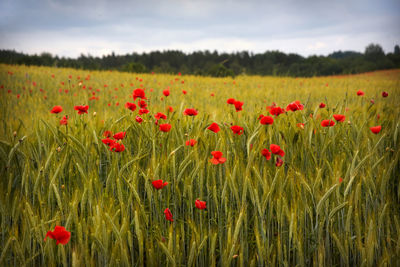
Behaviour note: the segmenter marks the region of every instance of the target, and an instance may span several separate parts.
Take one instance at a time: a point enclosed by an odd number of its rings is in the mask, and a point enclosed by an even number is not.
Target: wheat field
[[[306,266],[400,266],[400,132],[400,70],[382,71],[350,76],[303,78],[240,76],[234,78],[210,78],[184,75],[134,74],[106,71],[102,72],[55,68],[0,65],[1,104],[0,141],[0,266]],[[65,246],[44,236],[56,226],[63,226],[71,235]],[[279,115],[269,114],[273,103],[285,110]],[[139,88],[145,92],[145,98],[134,99],[133,91]],[[149,112],[139,115],[139,101],[144,101]],[[261,114],[273,118],[273,124],[262,124]],[[89,105],[87,113],[79,114],[75,107]],[[214,132],[207,128],[213,123],[217,123],[221,131]],[[125,132],[123,139],[115,142],[113,134]],[[199,113],[194,116],[184,115],[190,107]],[[324,119],[336,124],[327,128],[321,125]],[[230,127],[236,125],[243,128],[237,135]],[[54,106],[62,106],[62,112],[50,113]],[[115,146],[104,144],[107,133]],[[127,101],[138,106],[132,111],[126,107]],[[338,121],[332,115],[343,114],[346,118]],[[381,125],[381,130],[375,134],[370,128]],[[278,145],[281,150],[273,154],[272,144]],[[158,190],[153,182],[162,179],[162,185]],[[169,131],[160,130],[164,124],[172,125]],[[270,159],[261,152],[264,148],[270,152]],[[227,104],[231,97],[240,104]],[[289,103],[300,109],[292,112]],[[186,144],[191,139],[196,141],[193,146]],[[213,151],[223,152],[218,157]],[[204,201],[205,209],[197,200]]]

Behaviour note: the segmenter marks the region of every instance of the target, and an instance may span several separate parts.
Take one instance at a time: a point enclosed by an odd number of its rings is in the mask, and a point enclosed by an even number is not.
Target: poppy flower
[[[278,155],[282,157],[286,154],[284,152],[280,147],[280,146],[275,144],[271,144],[270,147],[271,152],[274,154]]]
[[[137,90],[136,88],[133,92],[133,97],[135,101],[137,98],[146,99],[144,90],[139,88]]]
[[[141,115],[149,113],[149,110],[145,109],[146,108],[141,108],[139,111],[139,115]]]
[[[125,150],[125,146],[121,143],[121,144],[117,142],[114,142],[114,143],[110,145],[110,151],[117,152],[121,152]]]
[[[113,145],[115,142],[115,140],[111,139],[107,137],[108,138],[102,139],[102,141],[103,143],[109,146]]]
[[[188,108],[184,110],[183,115],[192,116],[196,116],[198,113],[199,112],[195,109],[191,108]]]
[[[170,91],[167,89],[163,91],[163,95],[167,97],[170,95]]]
[[[127,132],[118,132],[120,133],[116,133],[113,137],[115,138],[113,139],[119,140],[123,139],[125,137],[126,133]]]
[[[87,111],[89,107],[88,105],[84,106],[74,106],[74,110],[77,110],[79,115],[80,114],[88,113]]]
[[[321,122],[321,126],[324,127],[330,127],[335,125],[335,122],[332,120],[322,120]]]
[[[157,121],[161,119],[165,119],[166,121],[167,117],[165,114],[158,112],[158,113],[153,116],[155,117]]]
[[[139,100],[138,103],[139,107],[142,108],[142,109],[147,107],[147,105],[146,101],[143,100]]]
[[[283,160],[281,158],[277,157],[275,165],[277,166],[275,167],[278,167],[282,166],[283,162]]]
[[[173,112],[173,107],[169,106],[167,108],[168,112]]]
[[[54,114],[58,114],[59,113],[63,111],[61,110],[63,110],[61,106],[54,106],[51,110],[50,112]]]
[[[65,245],[69,242],[71,235],[72,234],[68,231],[62,226],[55,226],[54,231],[48,231],[44,239],[45,242],[47,237],[57,240],[56,244],[58,245],[59,244]]]
[[[235,125],[230,127],[234,134],[238,134],[239,135],[243,134],[244,129],[242,127]]]
[[[261,153],[267,160],[270,160],[271,158],[271,152],[267,149],[263,149],[262,148]]]
[[[206,129],[213,131],[213,132],[218,133],[220,130],[220,128],[217,123],[213,123]]]
[[[165,216],[166,220],[173,222],[173,216],[169,208],[166,208],[164,211]]]
[[[326,107],[326,103],[325,105],[322,101],[319,106],[319,108],[325,108]]]
[[[186,141],[185,145],[186,143],[186,146],[190,146],[193,147],[197,142],[197,141],[193,139],[189,139],[191,140]]]
[[[297,123],[296,126],[301,129],[304,129],[304,123]]]
[[[136,109],[136,104],[134,103],[127,102],[125,105],[125,107],[131,110],[131,111],[135,111]]]
[[[277,106],[275,102],[271,102],[273,103],[269,106],[266,106],[266,110],[269,111],[273,108]],[[265,99],[264,102],[266,102]]]
[[[143,121],[143,120],[140,116],[136,116],[135,120],[137,121],[135,122],[142,123]]]
[[[389,94],[385,91],[382,92],[382,97],[386,98],[388,95]]]
[[[373,132],[371,133],[378,134],[380,132],[382,127],[380,126],[376,126],[374,127],[370,127],[370,130]]]
[[[261,124],[264,125],[269,125],[273,124],[274,119],[270,116],[263,116],[260,121]]]
[[[358,90],[357,92],[357,96],[363,96],[364,94],[364,92],[362,90]]]
[[[240,101],[235,101],[234,103],[236,111],[237,112],[243,110],[242,106],[243,106],[244,103]]]
[[[343,122],[345,120],[345,116],[340,114],[335,114],[333,115],[334,119],[338,122]]]
[[[215,165],[224,163],[226,160],[226,158],[222,157],[223,153],[219,151],[212,151],[211,153],[213,157],[212,159],[211,157],[211,163],[215,164]]]
[[[285,112],[284,109],[283,109],[280,107],[272,107],[269,111],[271,115],[279,116],[279,115],[284,113]]]
[[[185,96],[187,93],[187,91],[186,90],[182,90],[182,92]]]
[[[231,98],[230,97],[227,101],[227,104],[234,104],[235,103],[235,99]]]
[[[299,110],[303,110],[304,106],[301,104],[299,100],[297,100],[293,102],[287,105],[289,106],[286,107],[286,111],[289,111],[290,110],[294,112],[295,111]]]
[[[172,126],[169,124],[161,124],[159,127],[160,131],[167,132],[169,132]]]
[[[67,125],[68,123],[68,116],[64,116],[60,121],[60,125]]]
[[[340,184],[341,183],[343,182],[343,178],[341,177],[340,176],[338,180]]]
[[[113,135],[111,131],[106,130],[103,134],[104,137],[108,138],[112,136]]]
[[[197,199],[195,202],[195,204],[196,208],[201,209],[201,210],[206,209],[206,201],[201,201]]]
[[[168,182],[163,182],[163,180],[159,179],[160,180],[156,180],[152,181],[152,184],[154,188],[158,190],[161,189],[167,185],[168,185]]]

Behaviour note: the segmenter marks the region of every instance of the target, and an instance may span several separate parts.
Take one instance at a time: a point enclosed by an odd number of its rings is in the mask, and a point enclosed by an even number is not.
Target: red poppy
[[[220,128],[217,123],[213,123],[206,129],[208,129],[216,133],[218,133],[220,130]]]
[[[322,120],[321,122],[321,126],[324,127],[330,127],[335,125],[335,122],[332,120]]]
[[[169,124],[161,124],[159,127],[160,131],[167,132],[169,132],[172,126]]]
[[[235,125],[230,127],[234,134],[238,134],[239,135],[243,134],[244,129],[242,127]]]
[[[358,90],[357,92],[357,96],[363,96],[364,94],[364,92],[362,90]]]
[[[382,127],[380,126],[376,126],[374,127],[370,127],[370,130],[373,132],[371,133],[378,134],[380,132]]]
[[[186,146],[192,146],[193,147],[197,142],[197,141],[193,139],[189,139],[191,140],[186,141]]]
[[[108,138],[112,136],[113,135],[112,132],[107,130],[107,132],[106,130],[103,134],[104,137]]]
[[[262,148],[261,153],[267,160],[270,160],[271,158],[271,152],[267,149],[263,149]]]
[[[137,98],[146,99],[144,90],[139,88],[137,90],[136,88],[133,92],[133,97],[135,101],[136,99]]]
[[[125,137],[126,133],[127,132],[120,132],[113,135],[114,139],[119,140],[123,139]]]
[[[243,110],[242,106],[243,106],[244,103],[240,101],[235,101],[234,103],[236,111],[237,112]]]
[[[158,112],[158,113],[153,116],[155,117],[157,121],[161,119],[165,119],[166,121],[167,117],[165,114]]]
[[[174,220],[173,221],[173,216],[170,210],[168,209],[170,208],[166,208],[164,211],[165,216],[166,220],[173,222]]]
[[[195,204],[196,208],[201,209],[201,210],[206,209],[206,201],[201,201],[197,199],[195,202]]]
[[[168,185],[168,182],[163,182],[163,180],[159,179],[160,180],[156,180],[152,181],[152,184],[154,188],[158,190],[161,189],[167,185]]]
[[[299,100],[297,100],[289,104],[288,105],[286,108],[287,111],[291,110],[292,111],[303,110],[304,106],[301,104]]]
[[[382,92],[382,97],[386,98],[388,95],[389,94],[385,91]]]
[[[234,104],[235,103],[235,99],[231,98],[230,97],[227,101],[227,104]]]
[[[167,89],[163,91],[163,95],[167,97],[170,95],[170,91]]]
[[[269,125],[273,124],[274,120],[271,116],[263,116],[260,121],[261,124],[264,125]]]
[[[123,144],[121,142],[121,144],[117,142],[115,142],[111,145],[110,146],[110,151],[119,152],[121,152],[125,150],[125,148]]]
[[[102,141],[103,143],[109,146],[113,145],[115,142],[115,140],[111,139],[107,137],[108,138],[102,139]]]
[[[136,109],[136,104],[134,103],[127,102],[125,105],[125,107],[131,110],[131,111],[135,111]]]
[[[50,112],[54,114],[58,114],[59,113],[63,111],[61,110],[63,110],[61,106],[54,106],[51,110]]]
[[[278,167],[282,166],[283,162],[284,161],[280,158],[278,157],[277,156],[275,165]]]
[[[341,177],[339,177],[338,181],[339,179],[339,183],[342,183],[343,182],[343,178]]]
[[[64,116],[60,121],[60,125],[67,125],[68,123],[68,116]]]
[[[343,122],[345,120],[345,116],[340,114],[335,114],[333,115],[334,119],[338,122]]]
[[[225,162],[226,160],[226,158],[222,157],[223,153],[219,151],[212,151],[211,153],[213,156],[213,158],[211,158],[211,163],[215,164],[216,165],[221,163],[221,164]]]
[[[142,108],[146,108],[147,106],[147,105],[146,101],[142,100],[139,100],[138,103],[139,107]]]
[[[196,116],[198,113],[199,112],[195,109],[191,108],[188,108],[184,110],[183,115],[194,116]]]
[[[139,115],[145,114],[149,113],[149,110],[148,110],[144,108],[143,108],[139,110]]]
[[[169,106],[167,108],[168,112],[173,112],[173,107]]]
[[[74,106],[74,110],[77,110],[79,115],[80,114],[88,113],[87,111],[89,107],[88,105],[84,106]]]
[[[140,116],[136,116],[135,120],[137,121],[135,122],[142,123],[143,121],[143,120]]]
[[[284,113],[285,112],[284,109],[283,109],[280,107],[272,107],[269,111],[271,115],[279,116],[279,115]]]
[[[58,245],[59,244],[65,245],[69,242],[71,235],[72,234],[68,231],[62,226],[55,226],[54,231],[48,231],[44,239],[45,242],[47,237],[57,240],[56,244]]]
[[[322,101],[319,106],[319,108],[325,108],[326,107],[326,103],[325,105]]]
[[[187,91],[186,90],[182,90],[182,92],[185,96],[187,93]]]
[[[286,154],[284,152],[280,147],[280,146],[275,144],[271,144],[270,147],[271,152],[274,154],[278,155],[282,157]]]

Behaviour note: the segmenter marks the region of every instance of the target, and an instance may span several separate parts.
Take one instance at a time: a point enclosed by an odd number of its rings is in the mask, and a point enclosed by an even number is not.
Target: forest
[[[263,53],[254,53],[246,51],[231,53],[212,52],[207,50],[188,53],[176,50],[154,51],[146,53],[134,53],[123,55],[117,55],[113,52],[108,55],[97,57],[82,54],[77,58],[68,58],[56,56],[46,52],[40,54],[30,55],[12,50],[0,50],[0,63],[36,66],[64,67],[87,70],[114,70],[137,73],[166,73],[173,74],[180,73],[204,76],[223,77],[242,75],[307,77],[363,73],[376,70],[400,68],[400,49],[397,44],[392,52],[386,53],[379,44],[369,44],[363,53],[352,51],[336,51],[326,56],[316,55],[305,57],[292,53],[287,54],[279,51],[267,51]]]

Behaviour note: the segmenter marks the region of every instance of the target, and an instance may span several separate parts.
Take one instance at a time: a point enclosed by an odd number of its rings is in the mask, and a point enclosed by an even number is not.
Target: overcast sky
[[[117,54],[173,49],[189,52],[199,50],[216,50],[222,52],[230,52],[246,50],[257,53],[269,50],[278,50],[288,53],[296,53],[306,56],[314,54],[325,55],[338,50],[351,50],[363,52],[368,43],[379,43],[386,52],[392,52],[395,45],[400,43],[400,0],[330,0],[277,0],[273,1],[243,0],[164,0],[131,1],[125,0],[0,0],[0,49],[12,49],[31,54],[45,51],[62,56],[77,57],[82,53],[98,56],[109,54],[113,51]]]

